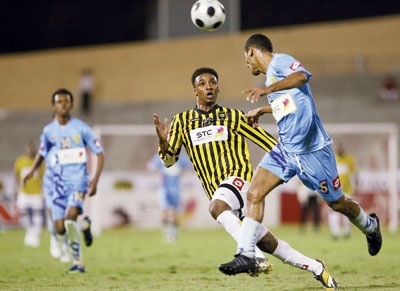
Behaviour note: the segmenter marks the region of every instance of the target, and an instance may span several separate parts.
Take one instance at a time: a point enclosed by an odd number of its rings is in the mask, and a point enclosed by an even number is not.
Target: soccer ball
[[[217,0],[199,0],[194,3],[191,9],[191,18],[194,25],[202,30],[207,31],[213,31],[219,29],[224,23],[226,18],[225,9],[223,5]]]

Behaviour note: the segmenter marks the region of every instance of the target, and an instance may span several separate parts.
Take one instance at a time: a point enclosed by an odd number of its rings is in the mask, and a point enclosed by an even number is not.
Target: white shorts
[[[232,213],[238,217],[241,221],[243,219],[246,213],[247,197],[247,193],[250,183],[246,181],[239,177],[232,176],[223,181],[215,192],[211,200],[219,199],[223,201],[228,204],[231,208]],[[258,230],[258,234],[257,241],[259,241],[267,234],[269,230],[261,223]]]
[[[220,184],[218,188],[214,193],[212,200],[218,199],[223,201],[229,205],[237,217],[242,218],[245,216],[247,197],[247,193],[250,183],[239,177],[232,176],[226,179]]]
[[[42,210],[44,207],[44,200],[42,194],[28,194],[21,192],[18,193],[17,202],[17,206],[19,210],[31,208],[33,210]]]

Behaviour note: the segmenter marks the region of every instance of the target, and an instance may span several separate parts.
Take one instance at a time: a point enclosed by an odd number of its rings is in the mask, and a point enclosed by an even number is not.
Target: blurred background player
[[[4,196],[3,189],[4,191],[3,187],[3,184],[1,180],[0,182],[0,204],[3,200],[5,195]],[[0,218],[0,234],[5,233],[5,226],[3,224],[1,217]]]
[[[17,158],[15,162],[14,169],[17,185],[17,207],[21,222],[22,225],[26,230],[24,241],[26,246],[35,247],[40,246],[40,238],[44,223],[44,199],[42,191],[42,178],[44,174],[44,166],[39,167],[30,181],[24,184],[23,181],[24,176],[27,174],[33,165],[37,151],[37,145],[31,141],[25,146],[25,153]]]
[[[310,215],[312,216],[313,230],[316,232],[318,232],[320,228],[320,207],[321,201],[319,193],[315,191],[309,189],[300,181],[299,181],[296,188],[296,192],[297,196],[300,206],[301,210],[300,221],[300,231],[306,231],[307,221]]]
[[[79,91],[81,99],[81,112],[85,115],[87,115],[91,113],[92,106],[92,102],[94,86],[94,79],[92,70],[89,68],[84,68],[81,73],[81,75],[79,83]]]
[[[161,213],[163,240],[165,242],[173,242],[177,239],[179,224],[179,212],[181,197],[181,178],[185,170],[192,169],[191,162],[185,154],[182,154],[177,162],[169,168],[165,167],[157,152],[147,163],[147,169],[150,171],[156,171],[160,173],[161,182],[159,186],[158,196]]]
[[[341,140],[335,140],[333,144],[333,148],[335,152],[338,172],[343,192],[345,196],[350,197],[354,196],[354,189],[357,184],[357,173],[358,171],[355,157],[352,155],[346,152],[343,144]],[[328,216],[328,224],[332,235],[334,239],[336,239],[342,236],[345,238],[350,238],[351,224],[348,218],[344,216],[337,212],[330,210]]]
[[[57,160],[57,164],[53,167],[54,175],[55,190],[53,195],[52,216],[57,233],[62,236],[66,234],[68,238],[69,248],[72,258],[72,265],[66,274],[77,274],[85,272],[81,244],[81,229],[83,229],[86,244],[91,243],[90,220],[85,219],[82,227],[78,222],[78,216],[83,213],[84,202],[86,197],[95,195],[97,191],[97,186],[104,163],[103,147],[89,126],[81,120],[71,116],[71,111],[73,107],[73,96],[71,92],[65,89],[58,89],[52,96],[53,109],[55,113],[55,120],[44,127],[41,137],[41,145],[32,167],[25,177],[24,182],[30,180],[52,148],[55,147]],[[87,148],[97,156],[97,162],[91,179],[87,165]],[[90,233],[89,242],[87,239]]]

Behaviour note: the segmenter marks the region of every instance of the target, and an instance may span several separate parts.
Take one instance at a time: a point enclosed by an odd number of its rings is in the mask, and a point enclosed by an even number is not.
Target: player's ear
[[[247,52],[246,52],[248,57],[252,57],[254,53],[254,51],[253,47],[248,47]]]
[[[198,96],[197,91],[196,87],[195,89],[194,87],[193,92],[196,98]]]

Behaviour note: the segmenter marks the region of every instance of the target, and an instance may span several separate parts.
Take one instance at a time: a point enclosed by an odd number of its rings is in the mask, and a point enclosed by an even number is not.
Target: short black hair
[[[219,80],[218,73],[213,68],[207,67],[202,67],[197,69],[196,69],[192,75],[191,80],[193,87],[195,87],[195,80],[198,76],[202,74],[207,73],[211,74],[215,76],[217,80]]]
[[[73,94],[68,90],[64,88],[61,88],[59,89],[53,93],[52,97],[52,101],[51,101],[54,106],[55,102],[55,99],[56,95],[60,94],[69,95],[70,97],[71,103],[73,103]]]
[[[262,34],[254,34],[250,36],[246,42],[244,49],[246,53],[248,51],[249,47],[253,47],[263,51],[273,52],[273,46],[271,40],[266,36]]]

